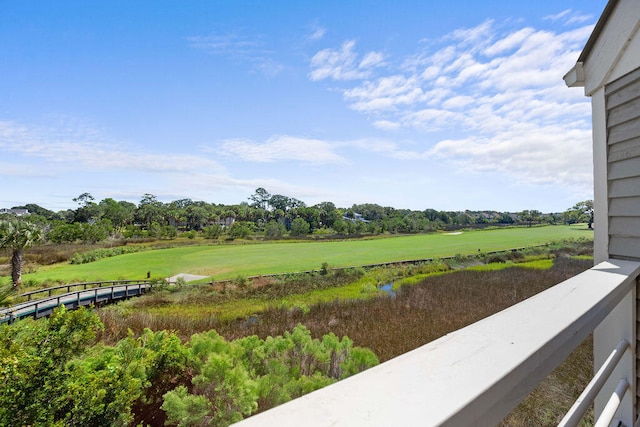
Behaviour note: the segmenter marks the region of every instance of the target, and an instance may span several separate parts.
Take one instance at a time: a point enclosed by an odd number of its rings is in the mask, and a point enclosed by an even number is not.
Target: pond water
[[[390,296],[395,297],[396,295],[392,288],[393,288],[393,283],[389,283],[387,284],[381,285],[377,288],[384,291],[388,293]]]

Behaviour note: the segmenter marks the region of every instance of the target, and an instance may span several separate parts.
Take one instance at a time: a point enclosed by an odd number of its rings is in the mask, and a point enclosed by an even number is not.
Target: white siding
[[[607,117],[608,173],[609,199],[609,252],[611,256],[624,259],[640,259],[640,68],[605,86]]]

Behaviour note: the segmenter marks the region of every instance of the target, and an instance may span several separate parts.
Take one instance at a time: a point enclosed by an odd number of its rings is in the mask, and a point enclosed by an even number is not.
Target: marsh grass
[[[241,292],[231,288],[224,293],[208,285],[189,285],[178,291],[167,290],[100,310],[99,314],[105,325],[103,340],[109,342],[125,337],[129,328],[137,334],[144,328],[175,330],[184,340],[197,332],[215,329],[228,340],[253,335],[263,338],[282,334],[302,322],[316,338],[330,332],[351,338],[355,345],[371,348],[383,362],[495,313],[580,273],[592,266],[590,242],[582,242],[563,247],[553,247],[539,253],[534,251],[499,262],[452,271],[447,263],[437,262],[420,266],[404,266],[393,269],[374,269],[364,272],[357,269],[339,280],[327,273],[309,277],[292,276],[281,281],[269,279],[251,286]],[[502,426],[539,426],[556,425],[587,383],[592,373],[592,339],[588,339],[502,422]],[[396,283],[396,297],[391,297],[383,292],[372,292],[372,286],[390,281]],[[317,284],[328,279],[332,285]],[[520,265],[513,260],[527,262]]]

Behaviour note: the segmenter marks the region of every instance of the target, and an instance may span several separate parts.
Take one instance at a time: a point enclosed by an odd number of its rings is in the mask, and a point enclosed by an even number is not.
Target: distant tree
[[[344,234],[347,230],[347,225],[345,221],[341,219],[337,219],[339,220],[334,221],[332,227],[337,234]]]
[[[269,200],[269,205],[271,206],[273,210],[281,210],[284,212],[286,212],[290,206],[290,198],[286,196],[277,194],[276,195],[272,195],[270,199]]]
[[[134,218],[148,228],[153,222],[164,223],[164,216],[165,210],[162,202],[158,201],[154,195],[146,193],[143,196],[139,204]]]
[[[85,243],[96,243],[100,241],[105,240],[110,234],[114,230],[109,219],[103,219],[93,224],[85,223],[81,223],[81,240]]]
[[[334,222],[340,218],[339,214],[334,203],[330,202],[322,202],[312,207],[318,210],[320,225],[327,227],[333,227]]]
[[[242,221],[238,221],[233,223],[230,230],[229,234],[232,239],[239,238],[247,238],[251,233],[251,228],[248,222]]]
[[[266,224],[265,231],[265,237],[269,239],[274,239],[281,238],[285,234],[286,230],[285,226],[280,222],[273,220]]]
[[[292,223],[291,228],[291,235],[296,236],[303,236],[308,234],[310,230],[310,226],[309,223],[302,218],[295,218]]]
[[[218,224],[214,224],[214,225],[207,226],[203,228],[203,236],[207,239],[218,239],[222,233],[222,226]]]
[[[379,220],[385,218],[387,215],[385,208],[376,204],[367,204],[355,205],[355,203],[349,211],[360,213],[364,219],[372,221]]]
[[[186,222],[188,230],[193,230],[200,231],[206,224],[209,218],[209,213],[205,207],[193,205],[186,208]]]
[[[72,201],[77,203],[82,206],[82,205],[86,205],[94,201],[94,198],[90,193],[86,192],[72,199]]]
[[[51,224],[51,228],[46,235],[46,240],[57,244],[64,243],[72,243],[82,238],[82,227],[80,223],[69,223],[61,221],[55,221]]]
[[[439,218],[438,212],[436,210],[432,209],[426,209],[424,212],[424,214],[425,218],[432,222],[434,222],[438,220]]]
[[[576,212],[578,217],[578,222],[587,222],[589,229],[592,229],[594,220],[594,209],[593,200],[588,200],[577,203],[569,210]]]
[[[540,211],[536,210],[531,210],[530,212],[534,223],[540,223],[542,219],[542,214]]]
[[[515,221],[514,220],[510,214],[506,213],[502,213],[498,218],[498,222],[500,223],[507,224],[511,224]]]
[[[298,207],[291,210],[291,212],[295,214],[295,216],[304,219],[308,223],[310,227],[310,231],[315,229],[320,228],[320,212],[317,208],[313,207]]]
[[[533,215],[532,215],[530,210],[524,210],[518,213],[518,217],[520,221],[526,223],[530,228],[533,222]]]
[[[232,206],[235,212],[235,217],[237,221],[250,221],[251,213],[251,206],[246,202],[241,202],[240,204]]]
[[[75,202],[80,206],[74,211],[74,222],[92,222],[98,219],[100,215],[100,209],[94,201],[94,197],[89,193],[84,193],[71,200]]]
[[[118,229],[133,222],[136,207],[133,203],[127,202],[118,202],[111,198],[105,198],[98,205],[98,207],[102,213],[101,217],[110,220],[113,227]]]
[[[266,190],[261,187],[255,190],[255,193],[248,198],[253,202],[253,206],[263,209],[266,209],[268,204],[271,197],[270,193]]]
[[[0,248],[8,249],[12,252],[11,267],[11,275],[14,290],[20,288],[22,281],[22,274],[23,254],[24,250],[40,240],[42,236],[40,228],[26,221],[18,219],[8,220],[0,222]]]

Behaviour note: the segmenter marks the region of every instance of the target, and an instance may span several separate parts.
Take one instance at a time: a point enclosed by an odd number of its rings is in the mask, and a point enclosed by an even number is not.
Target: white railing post
[[[610,398],[615,391],[621,379],[626,379],[634,393],[627,393],[622,400],[616,415],[616,419],[626,426],[633,426],[635,422],[635,406],[634,397],[636,386],[635,353],[636,331],[636,289],[634,285],[631,290],[594,331],[594,371],[598,370],[605,364],[610,352],[617,344],[621,337],[633,345],[626,351],[597,396],[594,402],[594,414],[596,420],[601,417]]]
[[[558,425],[558,427],[572,427],[577,426],[591,406],[597,396],[626,351],[631,346],[627,340],[622,339],[608,357],[603,365],[593,378],[579,397],[569,411]]]
[[[616,414],[621,404],[630,388],[629,382],[624,378],[619,381],[613,394],[609,398],[599,418],[594,427],[608,427]]]

